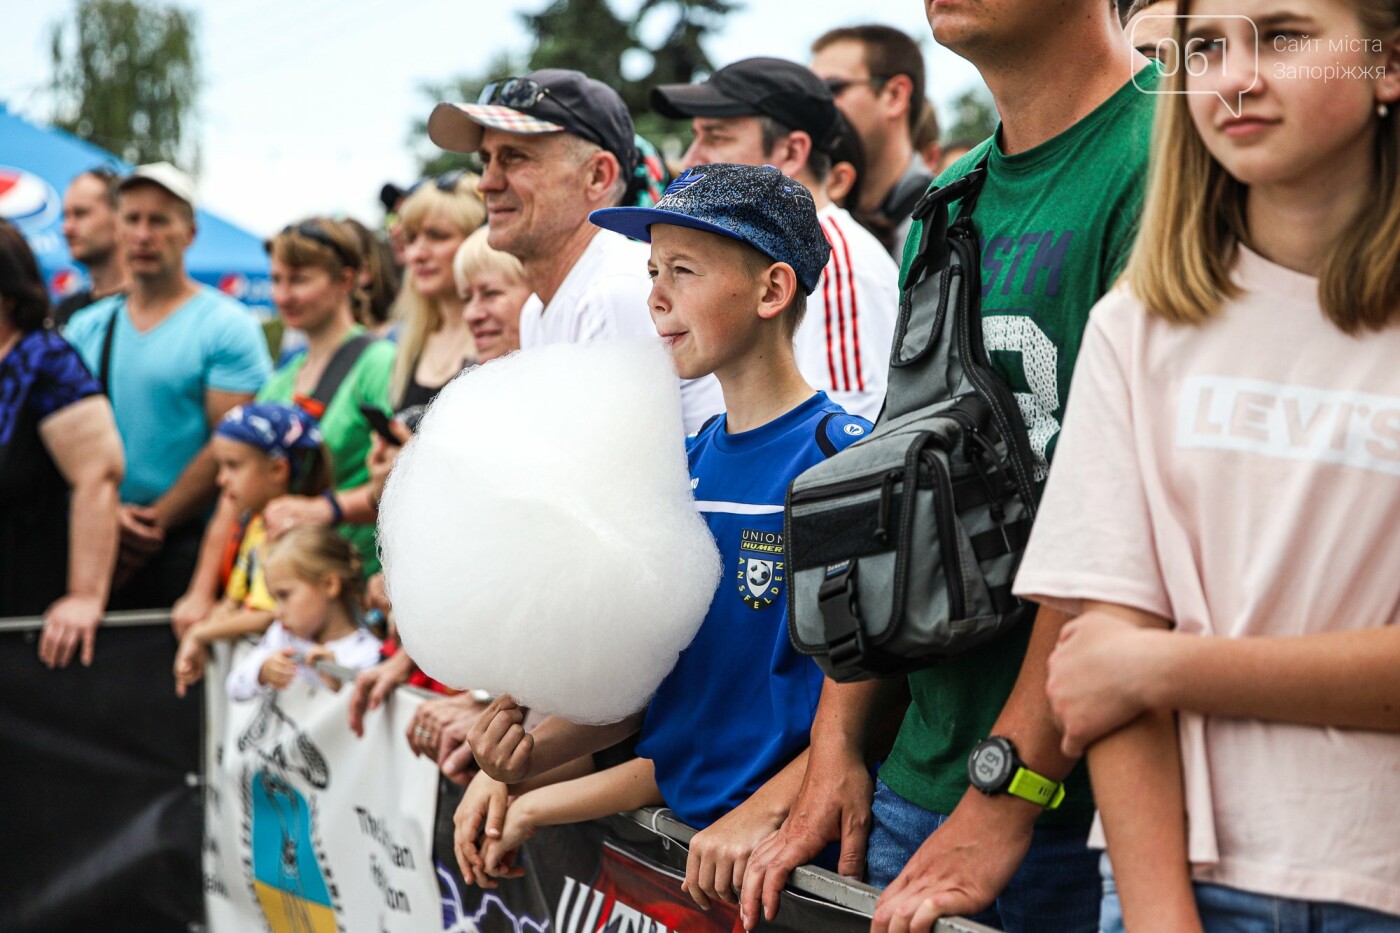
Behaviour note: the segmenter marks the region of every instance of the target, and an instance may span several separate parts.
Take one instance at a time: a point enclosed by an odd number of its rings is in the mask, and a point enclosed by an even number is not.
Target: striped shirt
[[[874,421],[884,400],[890,351],[898,307],[898,268],[875,237],[857,223],[847,211],[831,203],[817,213],[833,253],[807,305],[807,312],[795,336],[796,361],[804,378],[847,411]]]

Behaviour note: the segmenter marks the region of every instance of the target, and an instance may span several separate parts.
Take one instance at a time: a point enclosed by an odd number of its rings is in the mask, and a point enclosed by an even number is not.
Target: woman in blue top
[[[65,667],[79,650],[84,666],[92,662],[95,632],[104,612],[117,549],[118,489],[124,470],[123,450],[109,403],[75,351],[61,337],[45,328],[50,304],[35,258],[18,230],[0,220],[0,617],[43,614],[45,621],[39,651],[48,667]]]

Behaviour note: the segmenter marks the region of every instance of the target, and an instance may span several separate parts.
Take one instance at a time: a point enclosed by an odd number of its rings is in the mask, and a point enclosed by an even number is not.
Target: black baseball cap
[[[619,94],[610,87],[577,71],[562,69],[541,69],[519,77],[501,79],[486,86],[476,103],[439,103],[428,118],[429,139],[445,150],[475,153],[480,147],[485,128],[526,135],[566,132],[594,143],[617,157],[624,174],[630,175],[637,161],[632,118]]]
[[[831,91],[823,81],[805,66],[779,58],[755,57],[733,63],[713,73],[706,81],[696,84],[661,85],[650,90],[651,108],[664,116],[675,119],[699,117],[769,116],[790,129],[804,131],[812,138],[814,146],[824,151],[834,144],[838,134],[837,111]]]

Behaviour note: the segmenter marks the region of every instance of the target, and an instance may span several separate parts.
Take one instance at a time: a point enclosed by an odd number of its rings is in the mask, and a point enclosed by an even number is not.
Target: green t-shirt
[[[981,243],[983,330],[991,362],[1017,395],[1042,479],[1053,453],[1082,336],[1091,308],[1118,277],[1130,250],[1142,204],[1155,98],[1129,82],[1089,115],[1058,136],[1026,152],[1007,157],[990,138],[953,165],[936,182],[943,185],[971,171],[989,151],[988,176],[973,215]],[[965,760],[976,743],[988,736],[1016,681],[1029,639],[1029,624],[973,651],[910,676],[912,702],[880,777],[899,795],[930,811],[949,814],[969,787]],[[1094,809],[1086,772],[1082,764],[1069,776],[1065,803],[1041,817],[1047,825],[1088,824]],[[906,242],[901,282],[919,242],[922,225],[915,223]],[[1157,75],[1150,65],[1136,77],[1136,85],[1154,87]]]
[[[369,345],[361,354],[330,401],[319,423],[323,436],[332,456],[335,489],[342,490],[357,488],[369,481],[366,460],[370,447],[372,430],[359,411],[360,405],[372,405],[386,411],[392,409],[387,395],[396,349],[395,344],[379,339]],[[258,400],[292,403],[295,381],[306,360],[304,352],[277,369],[258,394]],[[364,562],[367,576],[379,571],[379,566],[374,525],[347,525],[338,528],[356,547]],[[347,336],[347,340],[363,332],[364,328],[356,326]]]

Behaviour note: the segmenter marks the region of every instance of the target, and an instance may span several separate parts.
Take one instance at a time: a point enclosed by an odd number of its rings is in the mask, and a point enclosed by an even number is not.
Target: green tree
[[[999,123],[999,118],[993,101],[989,93],[984,87],[978,86],[966,91],[953,101],[953,122],[943,134],[943,141],[964,140],[981,141],[994,133]]]
[[[433,103],[444,101],[463,102],[475,102],[486,85],[495,79],[517,75],[527,70],[522,56],[509,51],[497,51],[481,74],[461,75],[443,82],[429,82],[420,86],[420,90],[426,99]],[[421,177],[433,177],[457,168],[468,168],[474,171],[480,171],[480,164],[476,156],[446,151],[431,143],[427,136],[427,121],[425,116],[413,121],[408,140],[415,151]]]
[[[520,14],[522,23],[536,41],[527,54],[498,53],[483,74],[462,75],[441,84],[424,85],[423,92],[433,100],[474,100],[482,87],[493,78],[545,68],[567,68],[579,70],[619,91],[640,133],[660,146],[684,129],[650,111],[648,97],[652,86],[665,83],[690,83],[715,69],[701,42],[721,25],[724,17],[740,7],[734,0],[644,0],[631,24],[620,18],[607,0],[552,0],[540,12]],[[409,134],[425,176],[470,162],[452,153],[444,153],[427,143],[425,121],[417,120]],[[668,16],[675,17],[661,41],[650,46],[639,37],[641,25]],[[645,74],[629,78],[624,75],[624,56],[639,53],[650,65]]]
[[[171,161],[193,170],[198,164],[198,144],[192,126],[200,79],[195,39],[196,19],[189,11],[139,0],[77,0],[72,21],[55,23],[51,37],[52,85],[55,101],[54,124],[133,162]]]

